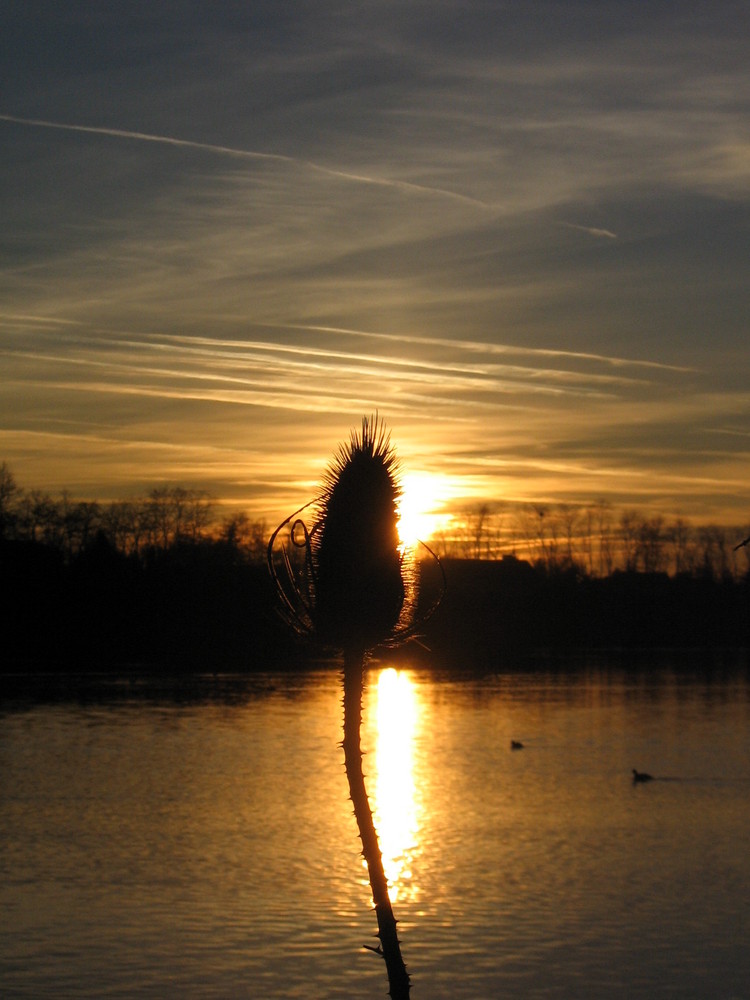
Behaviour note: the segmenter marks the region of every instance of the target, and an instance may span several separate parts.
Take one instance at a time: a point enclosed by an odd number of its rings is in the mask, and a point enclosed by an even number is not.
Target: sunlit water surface
[[[711,682],[661,673],[651,676],[581,671],[575,677],[538,673],[455,680],[419,672],[373,669],[368,676],[363,737],[366,769],[414,1000],[469,998],[750,998],[750,687],[743,676]],[[127,682],[91,697],[47,704],[0,702],[0,997],[381,998],[388,992],[383,962],[363,945],[373,943],[375,924],[343,767],[340,678],[334,670],[300,675],[202,681],[198,690],[163,692]],[[657,780],[633,786],[632,767],[651,772]]]

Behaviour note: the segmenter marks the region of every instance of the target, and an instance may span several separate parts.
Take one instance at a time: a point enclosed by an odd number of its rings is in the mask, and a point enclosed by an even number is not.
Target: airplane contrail
[[[593,227],[566,222],[559,223],[564,227],[586,233],[597,238],[614,239],[618,239],[617,234],[610,230],[602,228]]]
[[[239,158],[273,161],[299,165],[328,176],[353,182],[386,187],[419,194],[434,195],[468,204],[484,210],[491,210],[493,206],[478,199],[452,191],[400,180],[353,173],[283,154],[261,152],[179,138],[171,136],[99,126],[92,126],[21,117],[0,113],[0,120],[27,126],[98,135],[196,149]]]
[[[23,125],[92,134],[199,149],[239,157],[274,160],[285,162],[295,162],[292,157],[279,154],[264,153],[244,150],[169,136],[98,126],[90,126],[39,119],[24,118],[0,113],[0,120]]]

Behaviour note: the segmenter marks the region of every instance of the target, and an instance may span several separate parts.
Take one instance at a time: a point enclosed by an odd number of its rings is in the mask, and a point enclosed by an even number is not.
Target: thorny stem
[[[389,980],[389,994],[392,1000],[409,1000],[410,980],[401,954],[395,920],[389,896],[378,839],[364,781],[360,740],[364,661],[364,652],[350,650],[344,656],[344,738],[343,745],[348,783],[362,845],[362,852],[367,865],[378,925],[378,934]]]

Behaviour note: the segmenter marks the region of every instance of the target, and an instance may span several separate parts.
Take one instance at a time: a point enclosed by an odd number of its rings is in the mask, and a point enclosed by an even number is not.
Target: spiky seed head
[[[396,628],[404,603],[405,592],[397,526],[400,491],[396,456],[384,426],[376,417],[363,419],[361,430],[352,432],[349,443],[341,447],[326,474],[312,546],[315,587],[313,610],[315,631],[321,639],[345,649],[369,649],[386,640]]]
[[[321,495],[286,518],[271,535],[267,549],[268,567],[277,591],[280,616],[301,636],[311,637],[324,646],[337,648],[347,654],[359,654],[380,645],[393,646],[410,639],[437,608],[445,590],[445,576],[435,554],[423,543],[419,543],[441,570],[442,592],[418,613],[419,569],[414,550],[400,548],[397,527],[397,509],[400,493],[397,460],[385,428],[376,417],[363,420],[361,430],[352,432],[349,443],[340,448],[327,472]],[[312,526],[308,528],[303,514],[308,510],[312,513]]]

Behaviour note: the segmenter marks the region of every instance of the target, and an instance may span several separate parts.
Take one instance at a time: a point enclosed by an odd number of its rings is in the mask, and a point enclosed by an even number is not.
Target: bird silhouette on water
[[[643,783],[654,780],[651,774],[643,772],[639,772],[634,767],[632,770],[634,783]]]

